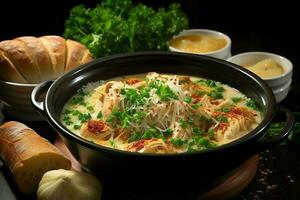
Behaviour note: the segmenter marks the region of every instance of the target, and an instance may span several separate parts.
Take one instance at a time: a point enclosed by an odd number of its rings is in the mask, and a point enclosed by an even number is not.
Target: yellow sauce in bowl
[[[272,78],[280,75],[284,73],[284,70],[282,66],[275,61],[271,59],[264,59],[252,65],[245,66],[246,68],[256,74],[262,78]]]
[[[171,40],[170,45],[175,48],[186,52],[197,53],[205,53],[215,51],[220,49],[226,46],[227,42],[224,38],[217,37],[209,35],[195,34],[194,35],[190,35],[180,36]]]

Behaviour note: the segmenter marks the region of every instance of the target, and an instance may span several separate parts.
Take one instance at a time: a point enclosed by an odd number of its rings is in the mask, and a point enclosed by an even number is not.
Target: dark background
[[[300,74],[300,59],[298,55],[300,43],[299,27],[300,11],[295,1],[289,0],[274,1],[264,0],[243,0],[235,1],[221,0],[217,1],[205,0],[180,0],[183,9],[190,19],[190,28],[204,28],[216,30],[223,32],[231,37],[232,41],[232,51],[233,55],[238,53],[250,51],[265,51],[279,54],[286,57],[291,60],[294,65],[293,87],[298,86],[298,74]],[[58,35],[62,35],[64,31],[64,22],[68,17],[70,8],[83,3],[88,7],[94,6],[100,0],[59,0],[37,1],[32,0],[20,1],[11,0],[0,2],[0,17],[1,21],[0,30],[0,40],[11,39],[18,36],[31,35],[37,36],[54,34]],[[133,0],[135,2],[142,2],[156,8],[165,6],[176,0],[141,0],[143,1]]]

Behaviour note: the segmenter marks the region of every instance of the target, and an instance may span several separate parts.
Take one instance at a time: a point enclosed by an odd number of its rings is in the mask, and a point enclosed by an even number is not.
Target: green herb
[[[202,102],[195,104],[191,106],[192,108],[192,109],[196,110],[201,106],[204,104],[200,103]]]
[[[94,110],[93,106],[89,106],[88,105],[87,110],[92,111]]]
[[[72,127],[76,130],[80,129],[81,127],[81,125],[75,125]]]
[[[142,138],[143,139],[150,139],[155,137],[157,133],[157,130],[153,128],[149,128],[145,130],[143,135]]]
[[[101,111],[97,114],[97,119],[102,119],[103,117],[103,115]]]
[[[192,102],[192,98],[188,96],[187,95],[184,99],[185,102],[187,103],[191,103]]]
[[[170,141],[172,144],[178,147],[182,146],[184,143],[185,142],[181,139],[179,139],[171,138]]]
[[[214,140],[215,134],[213,129],[209,129],[208,134],[208,136],[210,140]]]
[[[128,143],[129,143],[140,140],[141,139],[141,135],[139,133],[135,133],[131,135],[128,139]]]
[[[127,106],[132,106],[143,105],[145,102],[145,100],[141,94],[140,96],[140,92],[136,89],[128,88],[124,89],[121,89],[120,94],[124,96],[126,101],[129,105]]]
[[[134,113],[132,117],[132,121],[138,124],[140,124],[145,117],[146,116],[146,112],[140,112],[142,111]]]
[[[228,118],[222,115],[220,115],[216,117],[216,120],[222,122],[228,122]]]
[[[259,106],[258,105],[253,99],[249,99],[246,103],[246,106],[253,109],[254,110],[259,110]]]
[[[192,131],[195,135],[199,136],[203,136],[204,134],[204,130],[203,132],[200,128],[196,127],[193,127]]]
[[[83,123],[91,119],[91,117],[90,113],[84,114],[80,113],[78,116],[78,118],[81,122],[82,123]]]
[[[109,142],[111,146],[111,147],[116,148],[116,146],[114,140],[109,140]]]
[[[67,109],[65,109],[64,112],[65,115],[67,115],[71,113],[73,111],[71,111]]]
[[[87,8],[82,5],[74,7],[70,12],[69,17],[65,22],[65,28],[64,37],[66,38],[73,39],[82,43],[88,47],[95,57],[100,57],[125,52],[129,52],[151,50],[167,50],[169,40],[183,30],[188,28],[188,19],[181,9],[178,3],[171,4],[167,9],[163,8],[160,8],[156,10],[141,3],[134,5],[131,0],[104,0],[93,8]]]
[[[63,120],[66,125],[70,125],[74,122],[72,122],[70,117],[66,115],[65,115],[63,119]]]
[[[223,97],[222,93],[215,90],[211,91],[213,92],[208,93],[208,96],[212,97],[214,99],[222,99]]]
[[[164,131],[162,131],[162,134],[165,136],[169,136],[173,134],[173,130],[169,128],[168,128]]]
[[[75,110],[73,111],[72,112],[73,117],[74,116],[77,116],[83,113],[79,112],[81,111]]]
[[[169,86],[161,84],[157,89],[156,94],[159,96],[162,101],[169,101],[171,99],[178,99],[178,98],[175,93],[171,90]]]
[[[207,94],[207,92],[203,91],[197,91],[197,95],[199,96],[203,96]]]
[[[227,113],[231,110],[230,109],[229,107],[225,107],[221,109],[222,112]]]
[[[84,102],[84,100],[83,96],[75,96],[70,100],[70,104],[74,105],[79,104],[83,104]]]
[[[186,128],[188,127],[188,122],[181,118],[179,121],[180,126],[185,129]]]
[[[241,97],[232,97],[231,100],[235,103],[241,102],[240,101],[244,98]]]

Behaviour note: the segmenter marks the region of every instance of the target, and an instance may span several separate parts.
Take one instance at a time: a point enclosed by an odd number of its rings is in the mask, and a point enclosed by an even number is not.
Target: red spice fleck
[[[145,142],[145,140],[141,140],[134,142],[132,146],[133,149],[134,147],[136,151],[138,151],[142,149],[145,145],[146,140]]]
[[[220,103],[216,100],[211,100],[210,103],[214,105],[218,105]]]
[[[96,133],[94,134],[104,132],[105,130],[106,125],[105,122],[98,120],[91,120],[90,121],[89,120],[87,124],[88,130],[92,133]]]
[[[229,125],[229,123],[227,122],[223,122],[219,123],[219,125],[217,127],[216,126],[214,130],[216,131],[221,130],[222,132],[223,133],[224,133]]]
[[[202,97],[196,94],[192,94],[191,96],[193,99],[193,103],[197,103],[197,102],[201,101]]]
[[[130,85],[133,85],[140,82],[140,80],[136,79],[130,79],[126,80],[126,83]]]

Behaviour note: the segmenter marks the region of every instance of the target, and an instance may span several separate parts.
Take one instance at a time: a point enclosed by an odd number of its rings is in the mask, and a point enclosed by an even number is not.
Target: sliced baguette
[[[50,57],[52,68],[52,77],[53,79],[58,77],[62,75],[64,71],[65,67],[66,57],[67,52],[65,39],[59,36],[42,36],[44,37],[39,37],[39,39],[43,44],[44,46],[48,51]]]
[[[54,146],[31,129],[19,122],[11,121],[12,122],[7,122],[0,127],[0,154],[2,158],[12,173],[17,185],[22,193],[29,194],[36,192],[39,183],[44,173],[50,170],[55,169],[71,169],[71,162]]]
[[[12,62],[19,72],[28,82],[33,83],[39,83],[41,80],[40,76],[38,72],[39,71],[34,64],[27,52],[23,42],[16,40],[8,40],[0,42],[0,50],[4,52],[5,52],[5,56]]]
[[[5,55],[5,53],[0,50],[0,72],[1,70],[0,77],[1,79],[6,81],[22,83],[28,83],[24,77],[22,76],[14,65]]]
[[[67,54],[67,58],[66,62],[65,71],[66,72],[80,65],[81,65],[81,61],[85,53],[86,49],[86,47],[80,43],[72,40],[66,40],[67,50],[68,48]]]
[[[50,58],[49,54],[47,50],[44,46],[43,44],[38,38],[30,36],[26,36],[22,37],[15,38],[17,39],[15,40],[19,40],[25,43],[26,47],[27,45],[28,52],[35,65],[38,69],[42,80],[48,80],[52,78],[52,67]]]

